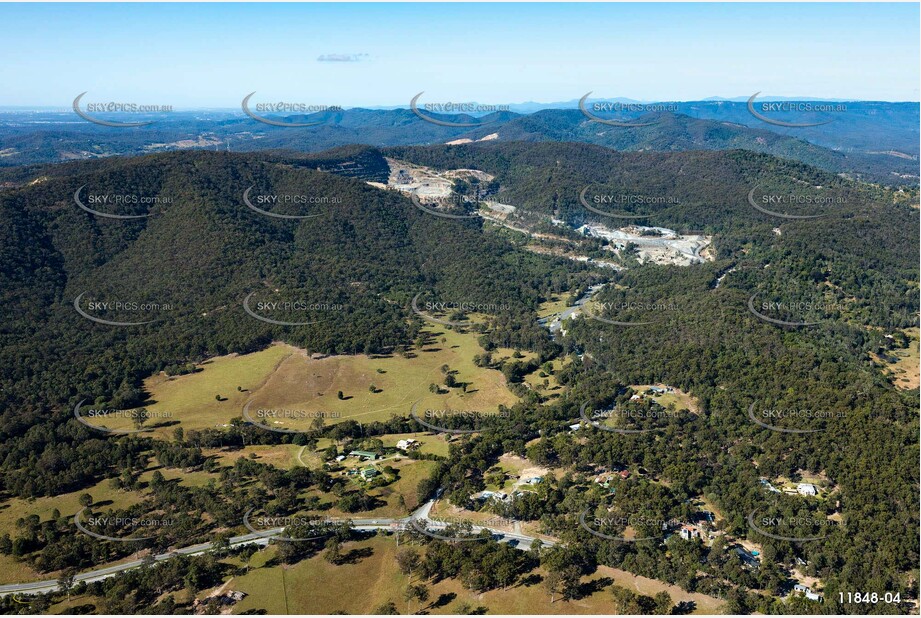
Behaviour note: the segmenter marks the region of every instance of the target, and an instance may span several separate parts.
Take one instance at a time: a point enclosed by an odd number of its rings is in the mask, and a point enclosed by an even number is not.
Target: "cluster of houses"
[[[494,491],[486,490],[477,494],[474,494],[470,497],[475,500],[482,501],[494,500],[500,502],[510,502],[514,499],[524,494],[525,492],[518,490],[509,493],[502,491]],[[540,484],[545,479],[541,476],[536,476],[522,480],[522,485],[534,486]]]
[[[610,489],[613,491],[610,486],[612,480],[618,477],[625,480],[630,477],[630,471],[625,469],[617,471],[611,471],[603,472],[594,478],[594,482],[606,489]]]
[[[663,387],[656,386],[652,386],[643,393],[634,393],[630,398],[631,401],[636,401],[644,399],[645,396],[654,397],[674,393],[675,389],[672,387],[667,386]]]
[[[360,450],[353,450],[346,454],[341,454],[335,457],[335,462],[341,462],[350,457],[356,458],[362,462],[370,462],[377,461],[381,456],[377,453],[372,451]],[[369,465],[361,469],[355,468],[350,469],[345,473],[349,476],[357,476],[364,480],[370,480],[382,474],[374,465]],[[412,451],[420,447],[421,443],[416,439],[407,439],[399,440],[396,445],[397,450],[408,452]]]

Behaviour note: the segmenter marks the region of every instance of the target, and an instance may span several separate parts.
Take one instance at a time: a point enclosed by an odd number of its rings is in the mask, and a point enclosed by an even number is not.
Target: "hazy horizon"
[[[81,91],[94,100],[170,105],[175,109],[236,109],[241,98],[254,90],[263,101],[282,101],[355,108],[408,107],[409,99],[422,90],[426,101],[549,105],[572,101],[592,90],[592,99],[607,100],[625,97],[641,102],[682,102],[743,97],[759,92],[786,99],[918,102],[921,76],[917,62],[904,60],[919,57],[919,5],[904,3],[739,4],[718,6],[707,4],[367,4],[158,4],[124,4],[3,4],[0,9],[7,35],[0,81],[17,86],[0,94],[0,108],[67,108]]]

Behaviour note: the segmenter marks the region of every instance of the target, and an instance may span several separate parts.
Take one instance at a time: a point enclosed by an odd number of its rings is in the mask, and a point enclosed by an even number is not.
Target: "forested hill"
[[[918,157],[881,153],[873,154],[858,151],[844,152],[811,143],[792,134],[723,121],[697,118],[678,113],[663,112],[649,113],[630,119],[630,123],[642,125],[633,127],[611,126],[592,121],[579,110],[545,110],[516,118],[497,128],[480,128],[464,136],[476,140],[494,132],[500,141],[558,141],[591,143],[622,151],[674,152],[679,151],[744,149],[799,161],[836,173],[844,173],[863,180],[891,185],[918,184]]]
[[[653,478],[662,479],[687,502],[702,494],[727,521],[727,532],[759,542],[763,557],[760,567],[740,576],[748,589],[781,591],[785,577],[775,564],[796,568],[822,579],[827,603],[834,603],[838,591],[867,588],[912,590],[918,543],[917,485],[918,429],[917,390],[897,390],[875,360],[908,343],[903,331],[918,325],[918,196],[870,189],[815,168],[752,152],[619,153],[588,145],[565,143],[502,143],[445,147],[387,149],[386,154],[439,169],[476,168],[495,174],[501,188],[495,200],[516,206],[523,219],[547,219],[540,232],[561,237],[562,230],[548,221],[552,215],[576,225],[588,220],[615,228],[636,223],[597,214],[581,206],[578,195],[588,185],[587,196],[627,194],[678,198],[664,205],[591,204],[596,210],[654,214],[638,223],[713,233],[715,261],[689,266],[634,264],[611,275],[609,285],[596,295],[598,319],[573,319],[560,344],[578,360],[560,377],[570,390],[552,410],[557,426],[547,420],[547,409],[533,411],[501,437],[542,465],[585,470],[640,462]],[[726,571],[712,572],[714,557],[677,559],[673,548],[659,554],[632,542],[606,548],[566,526],[586,504],[583,496],[562,487],[527,506],[508,509],[515,516],[550,521],[573,549],[573,564],[599,562],[674,582],[713,585]],[[635,384],[668,384],[691,393],[700,401],[699,415],[684,415],[660,435],[627,436],[591,430],[574,438],[568,428],[587,401],[606,406],[626,403]],[[758,479],[795,478],[809,474],[827,478],[837,489],[836,500],[817,505],[767,491]],[[819,219],[787,219],[756,210],[747,200],[754,187],[758,194],[835,196],[827,206],[774,204],[765,208]],[[786,536],[828,536],[817,542],[797,543],[760,535],[749,528],[746,518],[757,512],[804,524]],[[446,495],[464,494],[468,481],[461,463],[440,479]],[[783,411],[780,431],[755,424],[747,410]],[[766,322],[748,309],[753,298],[760,310],[789,324]],[[828,516],[845,523],[830,532],[805,522],[824,522]],[[764,607],[741,602],[734,611],[765,611]],[[618,487],[613,509],[631,497]],[[838,604],[834,611],[856,611]]]
[[[494,174],[500,186],[496,199],[529,213],[562,219],[574,227],[590,222],[616,227],[632,223],[714,234],[717,263],[726,269],[737,261],[753,265],[751,284],[766,285],[776,290],[794,287],[784,282],[793,279],[814,290],[833,290],[856,324],[891,328],[915,324],[917,310],[918,192],[891,191],[869,187],[802,164],[748,151],[660,153],[622,153],[580,143],[518,143],[385,149],[390,156],[439,169],[474,168]],[[665,202],[613,204],[594,203],[594,196],[636,196]],[[641,219],[619,219],[597,212],[647,216]],[[765,211],[816,219],[801,219],[778,217]],[[790,203],[790,196],[815,202],[800,204]],[[784,198],[784,203],[763,202],[765,198]],[[748,199],[754,190],[755,196],[757,208]],[[582,192],[591,209],[582,204]]]
[[[311,169],[338,159],[333,157],[276,159],[237,154],[197,152],[73,164],[19,188],[0,191],[0,258],[4,265],[0,278],[5,318],[0,336],[2,395],[0,427],[0,455],[17,493],[41,495],[76,486],[95,469],[78,463],[78,452],[98,444],[70,415],[74,402],[84,399],[136,405],[141,378],[165,368],[224,353],[253,351],[279,339],[321,353],[385,352],[412,343],[421,322],[411,319],[410,301],[418,292],[428,292],[444,301],[501,304],[509,327],[506,345],[541,350],[551,345],[546,331],[533,322],[533,311],[553,280],[563,281],[572,264],[518,251],[494,235],[484,235],[477,219],[449,220],[423,213],[403,196],[368,186],[365,182]],[[255,312],[259,302],[301,303],[308,308],[261,314],[281,322],[311,322],[295,328],[253,319],[242,306],[249,294]],[[271,195],[308,198],[308,202],[275,205],[258,201]],[[76,312],[76,299],[81,310],[92,317],[115,322],[151,322],[131,327],[98,324]],[[61,472],[29,479],[28,459],[37,458],[37,467]],[[137,196],[142,203],[99,202],[103,196]],[[75,191],[82,205],[105,215],[144,217],[117,220],[85,211],[75,201]],[[284,220],[265,213],[313,218]],[[249,188],[249,202],[261,212],[247,206],[242,195]]]

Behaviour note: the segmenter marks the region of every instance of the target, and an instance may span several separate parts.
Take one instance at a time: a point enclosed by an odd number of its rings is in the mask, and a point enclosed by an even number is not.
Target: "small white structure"
[[[339,455],[335,457],[335,461],[340,462],[346,459],[346,455]]]
[[[818,491],[815,485],[807,483],[799,483],[797,487],[797,491],[800,495],[807,496],[814,496],[818,495]]]
[[[419,443],[416,439],[404,439],[400,440],[396,443],[396,449],[404,451],[408,451],[419,447]]]
[[[695,526],[691,525],[682,525],[680,529],[679,533],[682,539],[686,540],[690,540],[697,539],[701,538],[701,533],[699,528]]]
[[[794,587],[794,593],[799,593],[803,595],[808,599],[814,601],[820,601],[822,597],[817,593],[813,592],[810,587],[800,584],[796,584]]]

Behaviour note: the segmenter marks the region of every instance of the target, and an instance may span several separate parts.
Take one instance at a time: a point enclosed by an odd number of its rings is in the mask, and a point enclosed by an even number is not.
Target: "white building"
[[[679,532],[681,538],[685,540],[697,539],[701,538],[701,533],[699,528],[695,526],[691,525],[682,525]]]
[[[815,485],[807,483],[800,483],[797,487],[797,491],[800,495],[807,496],[815,496],[819,493]]]
[[[794,593],[799,593],[804,595],[807,599],[815,601],[820,601],[822,597],[817,593],[813,592],[810,587],[800,584],[796,584],[794,587]]]
[[[417,448],[419,445],[418,441],[414,439],[404,439],[400,440],[396,443],[396,447],[398,450],[407,451]]]

